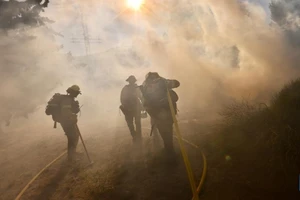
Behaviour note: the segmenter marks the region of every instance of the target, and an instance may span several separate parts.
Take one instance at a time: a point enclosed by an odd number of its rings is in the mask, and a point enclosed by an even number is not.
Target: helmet
[[[73,85],[67,89],[67,92],[70,93],[70,91],[79,92],[77,93],[81,94],[80,87],[77,85]]]
[[[130,75],[126,80],[126,81],[131,82],[136,82],[138,80],[134,77],[136,76]]]
[[[148,72],[145,78],[147,79],[145,80],[150,79],[154,79],[159,77],[159,74],[156,72]]]

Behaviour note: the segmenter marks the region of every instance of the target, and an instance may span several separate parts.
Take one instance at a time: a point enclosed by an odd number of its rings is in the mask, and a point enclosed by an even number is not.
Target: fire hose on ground
[[[173,120],[176,134],[176,136],[173,136],[178,139],[180,149],[182,154],[186,169],[193,194],[193,196],[192,200],[199,200],[199,194],[203,186],[206,177],[207,169],[207,163],[205,154],[200,150],[201,152],[202,157],[203,161],[203,168],[201,178],[198,187],[196,187],[196,184],[189,160],[187,154],[183,145],[183,142],[195,148],[200,149],[199,146],[198,146],[183,138],[182,138],[177,119],[176,120],[175,112],[169,91],[168,92],[168,100],[170,107]],[[19,200],[32,183],[48,168],[57,161],[64,156],[67,152],[68,151],[65,151],[42,169],[39,173],[35,175],[21,191],[15,199],[15,200]],[[89,160],[91,165],[93,163],[90,159],[84,143],[80,132],[77,126],[76,124],[76,126],[79,134]]]
[[[202,156],[203,160],[203,165],[204,163],[202,175],[199,185],[196,188],[196,183],[194,179],[194,177],[190,163],[185,149],[183,145],[183,138],[182,138],[177,119],[175,115],[175,110],[173,106],[173,102],[168,88],[167,81],[166,83],[167,93],[168,101],[171,112],[172,117],[174,122],[174,126],[176,135],[176,137],[178,140],[179,145],[182,155],[185,165],[187,173],[191,187],[192,193],[193,191],[193,196],[192,200],[199,200],[199,194],[203,185],[206,175],[207,167],[206,158],[203,152],[201,151]],[[187,142],[194,147],[199,148],[198,146],[194,145],[186,140],[184,141]]]
[[[39,173],[35,175],[21,191],[15,199],[15,200],[19,200],[25,192],[34,181],[49,167],[61,158],[68,152],[66,151],[64,151],[64,152],[43,168]],[[83,139],[80,131],[77,124],[76,123],[75,127],[79,135],[85,151],[88,159],[89,161],[89,165],[92,165],[93,163],[93,162],[90,158],[87,150]]]
[[[66,151],[65,151],[57,157],[43,168],[39,173],[35,175],[21,191],[15,199],[16,200],[20,200],[22,196],[33,182],[48,168],[53,164],[59,160],[61,158],[68,152]],[[201,178],[198,186],[196,192],[197,190],[197,194],[199,194],[201,192],[205,179],[207,171],[207,163],[206,158],[202,151],[201,152],[201,153],[203,161],[203,168]],[[182,141],[191,146],[195,148],[200,149],[199,146],[198,146],[187,140],[183,138],[182,137]],[[174,137],[178,139],[175,135]],[[148,127],[147,129],[149,129]]]

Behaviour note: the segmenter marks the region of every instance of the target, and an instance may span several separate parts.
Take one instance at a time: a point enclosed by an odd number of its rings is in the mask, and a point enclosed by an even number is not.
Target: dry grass
[[[257,104],[243,100],[240,102],[234,102],[223,109],[220,113],[224,119],[218,129],[217,133],[212,135],[210,139],[211,145],[210,151],[213,152],[211,162],[217,164],[215,161],[221,159],[226,155],[230,155],[232,159],[231,164],[224,164],[218,167],[228,171],[224,176],[232,176],[236,182],[247,183],[250,188],[263,189],[271,193],[279,190],[286,195],[297,192],[298,171],[300,167],[300,125],[299,121],[300,117],[300,80],[296,80],[285,86],[278,94],[276,94],[268,106],[265,104]]]
[[[203,149],[207,156],[208,160],[208,172],[207,181],[201,199],[213,199],[221,196],[225,199],[294,199],[299,194],[297,190],[298,173],[300,154],[300,140],[299,136],[300,128],[298,121],[300,118],[300,80],[296,80],[284,87],[273,99],[268,105],[264,103],[256,103],[250,102],[244,99],[240,102],[235,101],[225,107],[220,113],[222,120],[220,124],[214,127],[214,132],[211,134],[205,134],[206,130],[203,125],[188,122],[186,130],[182,124],[181,127],[186,137],[196,143]],[[117,195],[113,191],[115,186],[125,188],[129,191],[131,187],[136,189],[131,193],[140,193],[143,187],[149,187],[149,190],[155,191],[155,187],[136,183],[139,179],[138,177],[144,177],[139,182],[145,179],[149,182],[154,181],[153,177],[148,177],[146,169],[140,170],[134,170],[133,177],[139,176],[125,181],[121,185],[117,180],[123,177],[121,168],[114,167],[115,171],[110,175],[110,178],[104,179],[102,171],[98,176],[94,174],[89,178],[85,178],[86,184],[84,193],[88,194],[90,199],[95,199],[101,197],[115,199],[127,196],[123,191]],[[192,159],[202,163],[197,156],[191,154],[194,150],[190,152]],[[144,196],[151,197],[152,193],[143,192]],[[135,196],[129,196],[129,199],[139,199]],[[163,179],[157,176],[156,179],[162,179],[161,182],[171,178]],[[168,191],[170,197],[170,195],[176,191]],[[114,196],[107,196],[104,194],[114,194]],[[188,187],[185,192],[189,195]],[[130,187],[125,183],[131,183]],[[226,159],[229,155],[231,159]]]
[[[181,128],[186,138],[199,145],[206,155],[208,160],[208,171],[207,178],[201,199],[244,199],[295,199],[299,193],[297,189],[300,153],[300,125],[298,121],[300,117],[300,80],[296,80],[284,87],[273,99],[268,105],[262,103],[258,104],[250,102],[244,99],[240,102],[233,102],[225,107],[220,114],[223,120],[216,126],[212,127],[206,123],[200,124],[196,121],[191,121],[185,124],[181,124]],[[98,160],[99,164],[91,169],[78,168],[69,173],[51,199],[66,199],[71,200],[88,199],[92,200],[101,199],[122,199],[126,200],[151,199],[190,199],[191,193],[182,161],[178,166],[165,167],[162,161],[164,160],[157,148],[151,147],[150,138],[145,139],[144,148],[140,149],[133,148],[129,137],[125,140],[121,138],[107,153],[110,154]],[[202,162],[200,153],[187,146],[188,153],[198,181],[201,173]],[[91,149],[95,154],[103,149]]]

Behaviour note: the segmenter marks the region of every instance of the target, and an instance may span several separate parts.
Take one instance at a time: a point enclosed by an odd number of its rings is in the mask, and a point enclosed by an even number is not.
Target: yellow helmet
[[[77,85],[73,85],[67,89],[67,92],[74,91],[75,92],[79,92],[77,93],[81,94],[80,87]]]

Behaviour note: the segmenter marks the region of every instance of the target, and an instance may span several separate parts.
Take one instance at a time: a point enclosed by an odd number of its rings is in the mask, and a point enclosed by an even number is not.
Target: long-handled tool
[[[155,126],[154,122],[151,127],[150,136],[154,135],[153,134],[153,131]]]
[[[77,130],[83,145],[87,156],[91,166],[92,163],[93,165],[93,160],[92,162],[90,158],[86,147],[81,134],[77,124],[75,126]]]

